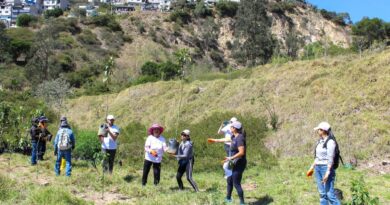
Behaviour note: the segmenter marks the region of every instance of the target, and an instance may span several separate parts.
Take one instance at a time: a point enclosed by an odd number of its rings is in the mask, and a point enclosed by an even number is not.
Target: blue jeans
[[[332,205],[340,205],[340,201],[337,198],[334,192],[335,172],[334,168],[331,171],[327,181],[324,185],[322,182],[322,180],[325,175],[327,169],[327,165],[316,165],[315,168],[315,175],[317,183],[318,190],[320,195],[320,205],[328,205],[328,203]]]
[[[38,143],[36,142],[32,142],[32,147],[31,160],[31,164],[33,165],[37,164],[37,159]]]
[[[59,149],[57,156],[57,158],[55,166],[55,172],[57,176],[60,175],[60,166],[62,158],[65,158],[66,162],[66,176],[71,176],[72,165],[71,164],[71,150],[60,151]]]

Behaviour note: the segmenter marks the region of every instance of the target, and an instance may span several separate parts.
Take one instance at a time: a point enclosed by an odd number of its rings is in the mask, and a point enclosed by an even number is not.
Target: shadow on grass
[[[136,177],[132,175],[129,174],[127,175],[124,177],[123,176],[124,181],[128,182],[129,183],[133,181],[134,181],[134,180]]]
[[[267,195],[265,196],[264,196],[260,198],[255,198],[255,201],[252,201],[247,204],[249,205],[266,205],[270,204],[274,201],[273,198],[268,195]]]

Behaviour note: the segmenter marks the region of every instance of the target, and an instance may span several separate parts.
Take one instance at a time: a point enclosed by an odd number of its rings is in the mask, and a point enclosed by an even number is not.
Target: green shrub
[[[35,35],[32,31],[27,28],[12,28],[6,30],[6,34],[7,36],[10,40],[9,51],[15,61],[19,57],[20,55],[21,54],[27,54],[30,50],[31,46],[32,47]]]
[[[350,205],[377,205],[379,204],[379,200],[377,197],[373,198],[370,197],[369,191],[366,186],[364,181],[363,177],[360,177],[360,179],[355,179],[351,182],[352,186],[351,188],[352,196],[352,200],[346,204]]]
[[[210,9],[205,5],[204,1],[198,1],[193,12],[194,14],[194,16],[204,18],[208,16],[212,15],[212,13]]]
[[[223,1],[218,1],[217,5],[216,3],[216,8],[219,14],[223,17],[234,17],[236,14],[238,9],[238,5],[240,5],[236,2],[221,0]]]
[[[93,24],[97,26],[104,27],[106,27],[113,31],[122,31],[122,29],[119,23],[116,21],[115,16],[111,15],[101,15],[97,16],[90,17],[89,20],[84,23],[89,24]]]
[[[169,17],[169,19],[170,21],[178,23],[180,25],[189,23],[191,20],[191,15],[187,12],[181,10],[177,10],[172,12],[171,13]]]
[[[97,35],[90,30],[86,29],[82,31],[82,33],[77,36],[78,41],[82,43],[82,44],[91,45],[101,45],[101,43],[97,37]]]
[[[79,130],[81,131],[75,131],[76,142],[76,146],[72,153],[73,157],[77,159],[88,160],[94,161],[94,154],[100,152],[101,148],[101,145],[98,139],[97,135],[97,131],[85,131]]]
[[[141,71],[142,75],[152,76],[155,77],[159,77],[160,72],[159,69],[159,65],[156,63],[148,61],[149,62],[144,63],[141,68]]]
[[[30,26],[31,23],[36,22],[38,21],[37,17],[27,14],[21,14],[20,16],[19,14],[16,21],[16,25],[22,27],[26,27]]]
[[[141,72],[143,76],[149,76],[152,78],[147,78],[143,77],[145,81],[146,80],[153,80],[147,82],[153,82],[155,79],[170,80],[180,75],[180,66],[169,61],[161,63],[157,63],[148,61],[141,68]]]
[[[59,8],[55,8],[53,9],[44,11],[44,17],[47,19],[52,17],[56,18],[63,15],[63,10]]]

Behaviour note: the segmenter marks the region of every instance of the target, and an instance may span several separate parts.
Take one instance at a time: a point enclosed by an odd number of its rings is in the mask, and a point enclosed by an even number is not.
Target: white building
[[[68,9],[69,5],[69,1],[67,0],[43,0],[43,4],[44,10],[51,10],[55,8],[59,8],[63,10]]]
[[[0,21],[4,23],[7,27],[9,27],[11,26],[11,22],[12,12],[13,0],[12,2],[9,0],[0,0]]]

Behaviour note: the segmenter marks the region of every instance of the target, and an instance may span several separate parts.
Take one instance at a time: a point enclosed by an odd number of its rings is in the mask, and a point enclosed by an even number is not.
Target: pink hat
[[[148,127],[148,134],[153,134],[153,129],[159,129],[160,133],[161,134],[164,130],[164,128],[160,125],[158,123],[154,123],[149,129]]]

